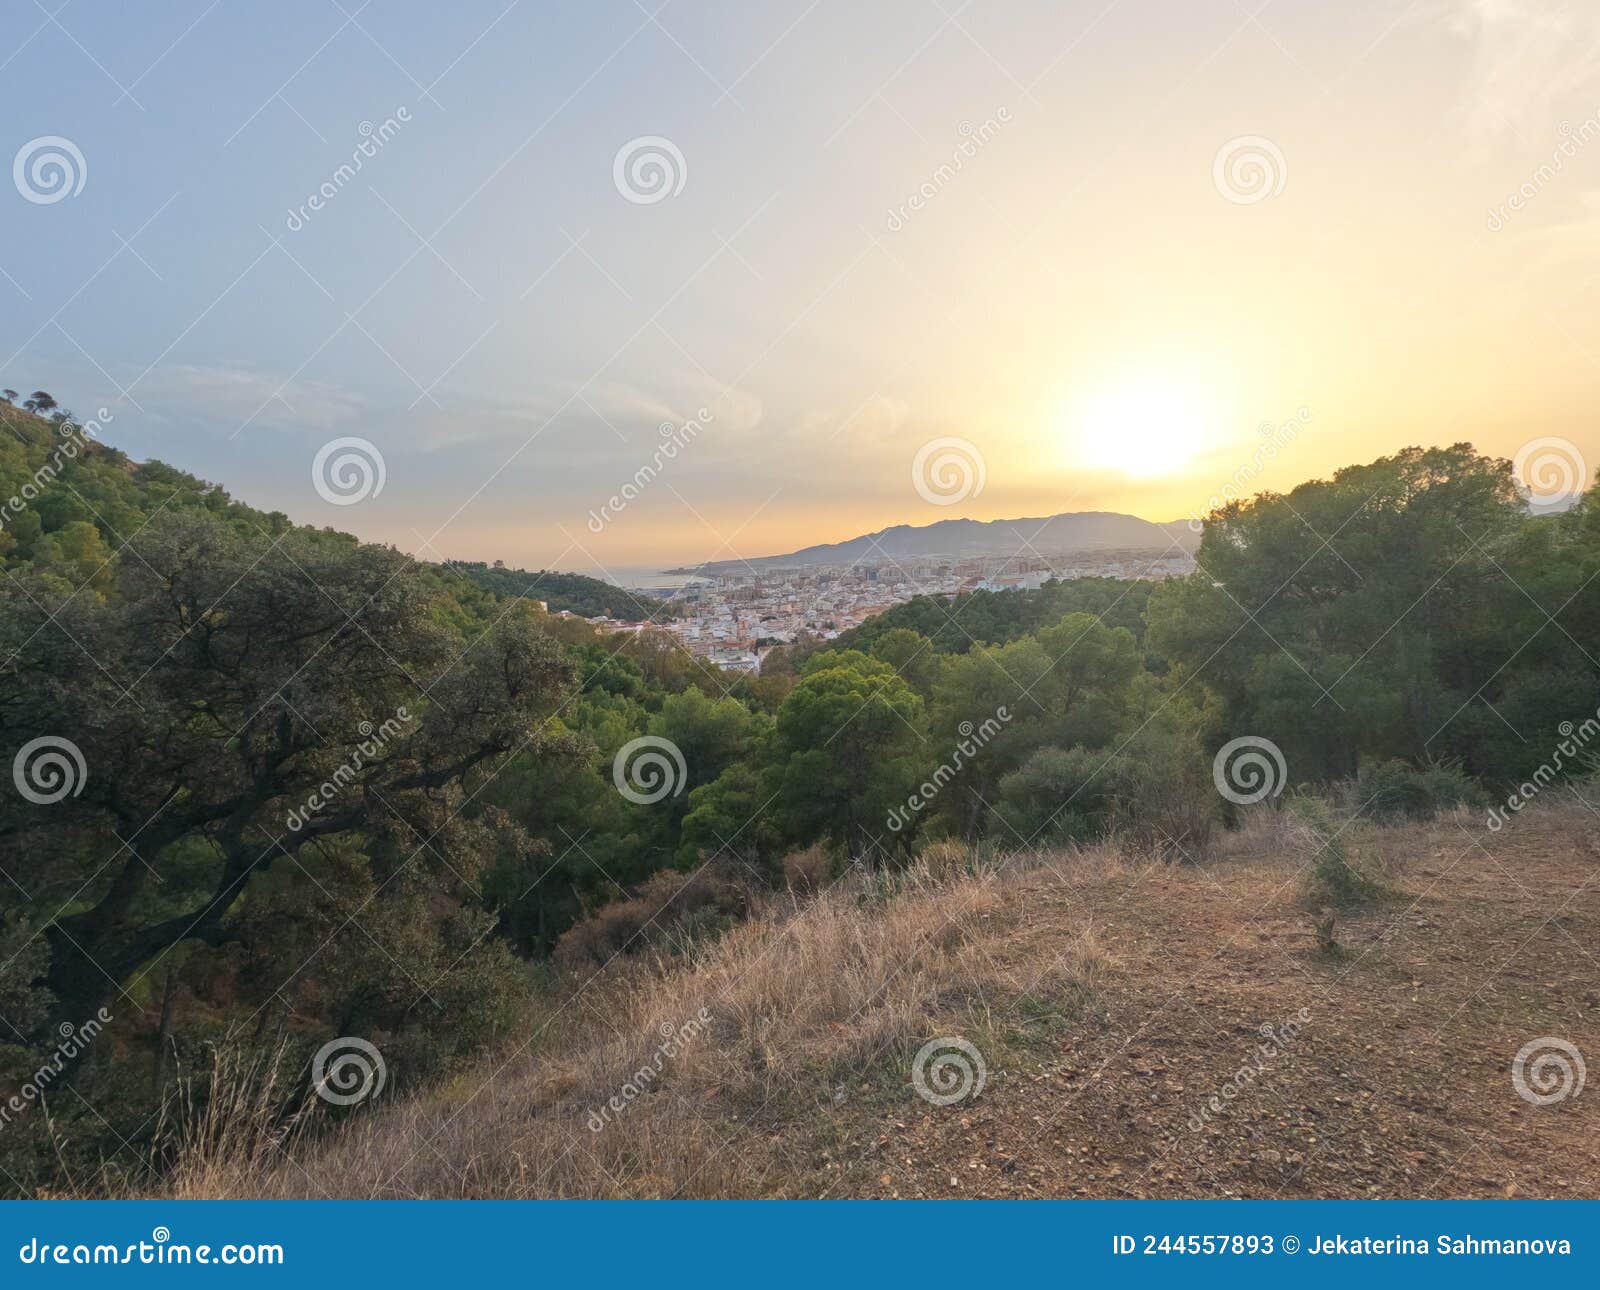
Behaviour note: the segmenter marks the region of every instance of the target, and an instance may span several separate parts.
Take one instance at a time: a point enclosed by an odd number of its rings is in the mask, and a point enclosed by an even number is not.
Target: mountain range
[[[1130,515],[1111,512],[1075,512],[1049,516],[988,521],[950,519],[923,526],[897,525],[841,542],[810,546],[791,553],[743,560],[717,561],[668,572],[718,574],[743,570],[858,563],[866,565],[926,557],[960,559],[1035,555],[1046,557],[1115,549],[1148,551],[1195,550],[1199,540],[1186,521],[1158,523]]]

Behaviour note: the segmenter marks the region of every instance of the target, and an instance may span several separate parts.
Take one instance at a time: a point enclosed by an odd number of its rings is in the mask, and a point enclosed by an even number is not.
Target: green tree
[[[895,628],[879,636],[871,645],[870,652],[872,656],[889,664],[924,700],[930,697],[939,668],[939,658],[929,638],[910,628]]]
[[[732,697],[709,698],[698,686],[692,685],[679,694],[668,695],[662,701],[660,710],[649,722],[649,733],[671,741],[683,755],[687,769],[686,787],[690,788],[711,782],[733,763],[748,756],[769,723]]]
[[[776,792],[772,778],[748,760],[731,764],[713,781],[695,788],[689,793],[688,810],[682,822],[678,864],[686,869],[709,857],[723,855],[739,859],[759,875],[770,876],[770,865],[781,839],[771,809]]]
[[[975,839],[986,834],[991,801],[1000,779],[1020,766],[1035,750],[1048,745],[1099,747],[1114,738],[1122,726],[1130,684],[1143,666],[1133,635],[1124,628],[1108,628],[1092,614],[1075,612],[1037,633],[1000,646],[985,647],[947,658],[934,688],[930,723],[933,755],[955,770],[934,805],[931,819],[941,828]],[[975,753],[957,758],[953,753],[998,718],[1001,726]]]
[[[8,766],[39,739],[50,740],[75,791],[42,805],[12,793],[0,798],[0,857],[41,909],[51,958],[45,977],[60,1021],[80,1021],[129,978],[187,940],[223,945],[236,935],[230,919],[250,879],[337,836],[359,831],[379,878],[418,866],[459,899],[497,847],[522,845],[495,823],[466,809],[471,786],[509,753],[572,756],[577,746],[550,730],[549,719],[571,693],[571,668],[532,612],[512,613],[470,643],[440,627],[438,582],[403,554],[306,530],[269,540],[194,515],[161,514],[118,561],[115,596],[83,596],[47,571],[25,571],[0,585],[0,752]]]
[[[1414,448],[1301,485],[1286,496],[1266,494],[1219,509],[1207,521],[1194,578],[1161,587],[1149,606],[1150,643],[1224,698],[1227,729],[1270,738],[1282,748],[1298,779],[1352,775],[1364,759],[1402,757],[1414,762],[1457,755],[1481,773],[1490,769],[1480,740],[1484,724],[1544,658],[1577,659],[1556,628],[1544,642],[1545,617],[1565,612],[1552,589],[1546,603],[1526,594],[1506,565],[1545,520],[1528,517],[1507,463],[1458,444],[1447,448]],[[1505,667],[1518,650],[1517,668]]]
[[[779,801],[795,838],[835,838],[857,855],[865,854],[885,834],[887,813],[905,799],[914,777],[914,758],[923,742],[923,702],[889,665],[854,651],[815,657],[780,709],[777,720],[775,750],[779,772]]]

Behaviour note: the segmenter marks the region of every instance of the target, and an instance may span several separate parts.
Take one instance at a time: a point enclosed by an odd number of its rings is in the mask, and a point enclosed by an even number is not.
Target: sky
[[[16,0],[0,45],[1,155],[13,158],[11,189],[0,183],[0,383],[49,390],[136,459],[161,458],[260,506],[419,554],[591,572],[770,554],[896,525],[1112,509],[1164,521],[1200,514],[1229,491],[1279,490],[1409,445],[1461,442],[1558,473],[1599,466],[1600,12],[1590,0],[877,0],[588,0],[584,3],[245,0]]]

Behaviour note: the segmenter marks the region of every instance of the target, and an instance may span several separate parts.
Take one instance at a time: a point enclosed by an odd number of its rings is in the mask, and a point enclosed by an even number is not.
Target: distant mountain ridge
[[[788,554],[729,561],[715,561],[670,572],[722,573],[739,570],[896,561],[921,557],[960,559],[1038,554],[1044,557],[1113,549],[1164,551],[1176,548],[1189,553],[1198,546],[1198,537],[1184,520],[1162,524],[1121,513],[1097,512],[1060,513],[1052,516],[985,521],[950,519],[923,526],[897,525],[842,542],[811,546]]]

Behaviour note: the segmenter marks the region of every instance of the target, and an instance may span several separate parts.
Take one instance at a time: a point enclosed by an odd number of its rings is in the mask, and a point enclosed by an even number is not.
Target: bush
[[[1477,792],[1473,781],[1456,765],[1439,765],[1417,768],[1397,758],[1362,768],[1353,790],[1355,798],[1351,808],[1364,817],[1382,821],[1412,820],[1419,821],[1432,819],[1439,811],[1476,801]]]
[[[692,875],[675,870],[663,870],[652,875],[636,888],[633,895],[608,903],[564,932],[557,942],[552,956],[562,965],[578,970],[604,964],[617,954],[632,951],[692,927],[703,927],[715,916],[742,915],[748,903],[744,888],[724,873],[707,864]]]
[[[1081,746],[1041,748],[1000,781],[996,813],[1003,830],[998,836],[1007,845],[1052,845],[1093,842],[1114,833],[1135,849],[1170,859],[1200,860],[1208,853],[1217,816],[1217,799],[1207,760],[1195,739],[1181,732],[1164,730],[1145,736],[1112,753]]]
[[[1304,900],[1309,909],[1346,908],[1378,898],[1384,893],[1381,885],[1361,868],[1348,852],[1340,827],[1332,820],[1324,803],[1318,798],[1296,795],[1289,804],[1300,827],[1303,844],[1311,853],[1304,884]]]
[[[1193,736],[1175,731],[1156,730],[1136,741],[1124,754],[1112,819],[1113,828],[1136,848],[1170,860],[1201,861],[1209,855],[1220,804],[1211,772],[1211,762]]]
[[[1001,778],[995,812],[1002,825],[997,835],[1005,845],[1049,845],[1096,840],[1108,831],[1115,798],[1126,768],[1119,758],[1078,746],[1067,749],[1051,746],[1038,749],[1018,769]]]
[[[789,853],[782,858],[781,865],[784,882],[791,891],[799,895],[813,895],[825,889],[834,869],[833,855],[820,843],[815,843],[805,849]]]

